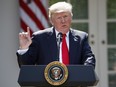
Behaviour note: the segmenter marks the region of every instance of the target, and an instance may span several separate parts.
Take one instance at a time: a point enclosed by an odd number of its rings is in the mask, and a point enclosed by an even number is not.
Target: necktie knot
[[[66,36],[66,34],[63,34],[63,38],[67,37]]]
[[[66,34],[63,34],[63,36],[66,36]]]

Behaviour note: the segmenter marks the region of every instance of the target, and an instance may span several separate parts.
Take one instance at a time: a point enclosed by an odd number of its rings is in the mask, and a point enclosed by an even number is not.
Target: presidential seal
[[[67,80],[68,76],[68,70],[66,66],[65,64],[64,66],[64,64],[57,61],[56,61],[49,63],[46,67],[44,73],[45,78],[48,83],[52,85],[57,86],[61,85]]]

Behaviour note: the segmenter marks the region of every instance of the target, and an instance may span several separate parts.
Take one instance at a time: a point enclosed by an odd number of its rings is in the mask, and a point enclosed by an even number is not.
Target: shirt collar
[[[56,38],[59,32],[58,32],[55,28]],[[66,37],[69,37],[69,30],[66,34]]]

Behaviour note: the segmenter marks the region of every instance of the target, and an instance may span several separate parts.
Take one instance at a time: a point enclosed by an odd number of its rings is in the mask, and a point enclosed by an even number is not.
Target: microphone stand
[[[60,56],[59,58],[60,50],[60,45],[62,41],[62,37],[63,37],[62,33],[58,33],[57,38],[57,44],[58,50],[57,57],[57,61],[59,61],[59,60]]]

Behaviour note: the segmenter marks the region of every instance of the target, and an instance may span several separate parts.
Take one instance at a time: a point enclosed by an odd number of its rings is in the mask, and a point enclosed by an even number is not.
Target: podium
[[[80,86],[78,87],[83,86],[96,86],[99,80],[95,72],[93,67],[92,66],[78,65],[69,65],[67,66],[68,70],[68,77],[65,83],[59,86],[60,87],[76,87]],[[53,86],[47,82],[44,76],[44,72],[46,65],[22,65],[20,71],[19,75],[18,82],[21,87],[55,87]]]

